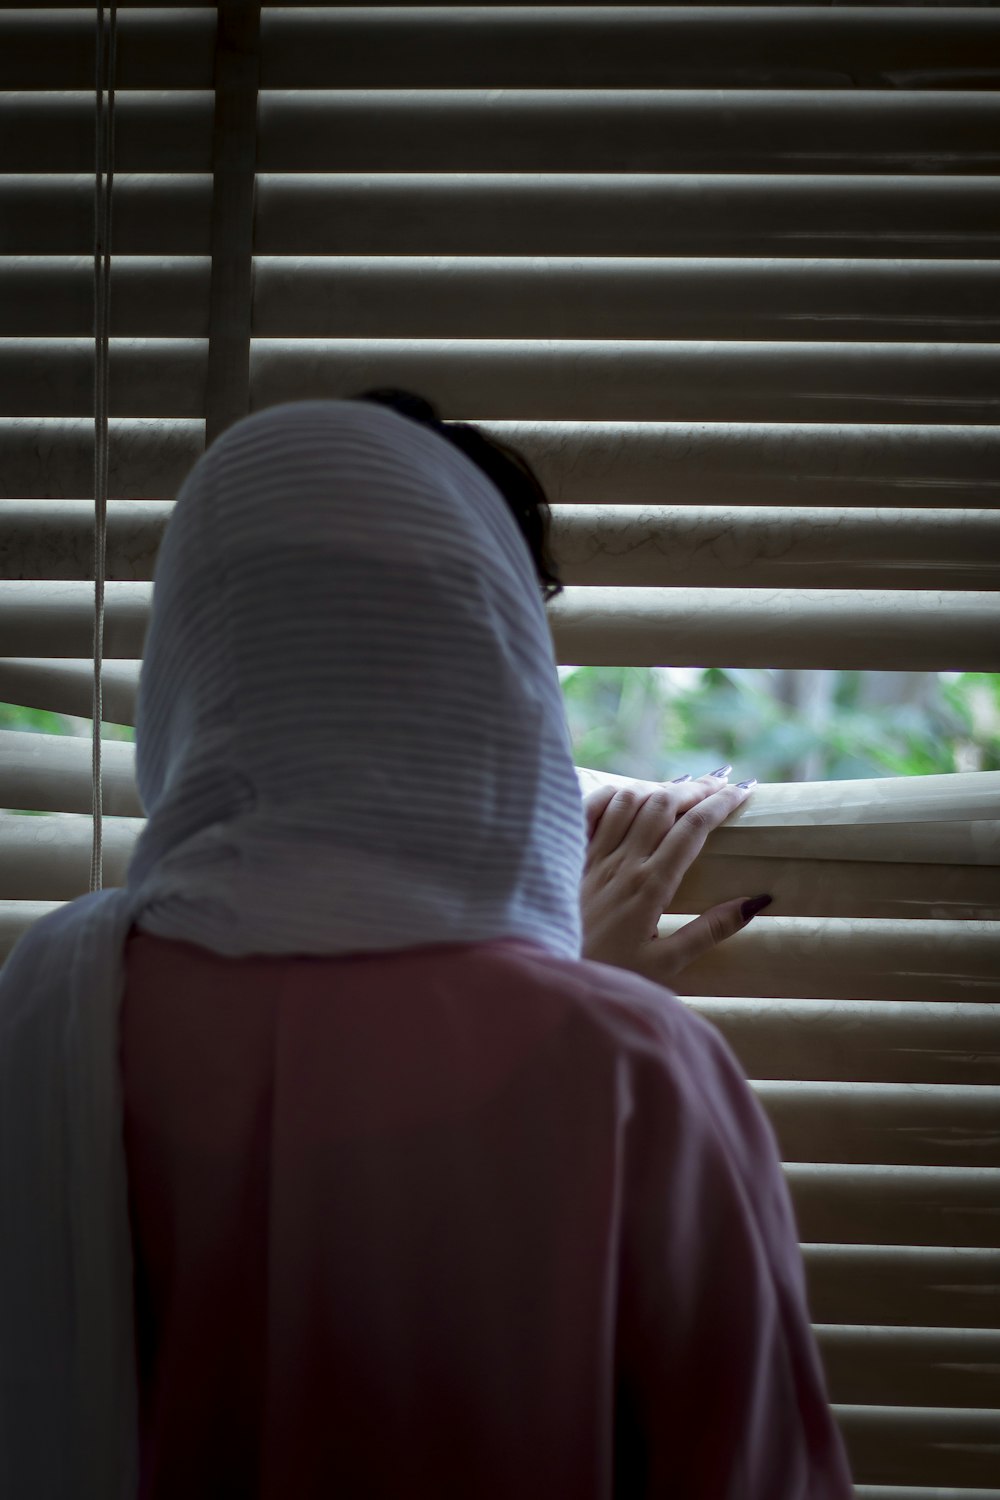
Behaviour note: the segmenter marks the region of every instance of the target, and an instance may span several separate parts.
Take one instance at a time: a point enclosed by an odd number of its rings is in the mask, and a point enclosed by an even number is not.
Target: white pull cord
[[[103,884],[102,795],[102,740],[103,699],[102,684],[109,444],[108,408],[109,400],[109,324],[113,169],[114,165],[115,71],[117,28],[117,3],[111,3],[105,16],[105,5],[99,0],[96,7],[94,308],[95,320],[94,401],[95,432],[94,461],[95,516],[94,539],[95,594],[94,599],[93,662],[92,807],[93,827],[90,890],[100,890]]]

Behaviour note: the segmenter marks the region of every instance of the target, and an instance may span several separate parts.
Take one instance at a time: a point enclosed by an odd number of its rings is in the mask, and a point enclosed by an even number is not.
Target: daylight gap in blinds
[[[241,368],[243,391],[214,397],[220,413],[395,383],[425,392],[449,418],[478,420],[530,458],[554,502],[554,544],[569,587],[552,612],[558,651],[566,664],[997,671],[1000,550],[1000,13],[993,5],[263,6],[254,71],[220,68],[216,6],[119,6],[105,697],[108,724],[131,724],[156,551],[179,483],[204,446],[215,369]],[[774,911],[688,972],[688,1002],[728,1037],[774,1123],[797,1209],[820,1345],[863,1500],[995,1494],[1000,1392],[1000,879],[1000,775],[762,788],[689,876],[663,926],[734,890],[774,890]],[[0,700],[75,716],[89,713],[91,478],[92,7],[66,3],[0,12]],[[85,740],[5,730],[0,754],[0,954],[37,916],[86,889],[89,783]],[[121,880],[141,821],[130,744],[105,743],[105,880]],[[250,180],[245,135],[226,190],[244,218],[226,220],[216,88],[259,88]]]

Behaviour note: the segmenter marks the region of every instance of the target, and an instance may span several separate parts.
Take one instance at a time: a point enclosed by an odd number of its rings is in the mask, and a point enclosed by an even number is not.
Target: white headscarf
[[[140,687],[136,773],[148,820],[123,889],[82,898],[35,925],[16,948],[0,978],[0,1493],[22,1500],[126,1500],[136,1484],[136,1406],[131,1261],[118,1048],[123,945],[131,924],[223,954],[338,954],[517,936],[564,956],[578,956],[582,816],[548,630],[531,559],[505,503],[488,478],[438,434],[379,406],[312,402],[271,409],[234,426],[198,463],[179,496],[157,563],[154,603]]]

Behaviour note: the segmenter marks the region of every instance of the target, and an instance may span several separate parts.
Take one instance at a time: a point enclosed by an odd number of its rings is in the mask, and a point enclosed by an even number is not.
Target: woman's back
[[[665,992],[603,966],[561,960],[515,940],[341,958],[230,958],[134,931],[127,946],[122,1041],[127,1159],[137,1269],[143,1488],[147,1500],[413,1496],[588,1500],[612,1495],[842,1496],[848,1492],[806,1322],[793,1229],[768,1130],[722,1043]]]

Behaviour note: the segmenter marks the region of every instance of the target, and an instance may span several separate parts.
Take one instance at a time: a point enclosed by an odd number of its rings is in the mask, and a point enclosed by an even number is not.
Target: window
[[[113,253],[106,715],[130,722],[155,550],[178,482],[211,434],[248,407],[393,383],[426,392],[451,417],[484,421],[527,453],[550,488],[573,586],[552,612],[561,659],[569,664],[995,672],[998,668],[997,257],[1000,246],[1000,15],[990,6],[265,6],[257,39],[253,4],[177,8],[120,7]],[[758,792],[741,825],[722,831],[681,892],[678,911],[735,891],[774,890],[776,911],[691,971],[691,1003],[726,1033],[772,1114],[795,1197],[822,1347],[862,1495],[901,1500],[933,1485],[971,1491],[995,1483],[1000,1327],[1000,1138],[998,773]],[[93,8],[68,5],[0,12],[0,107],[5,143],[0,190],[0,523],[6,579],[0,586],[0,699],[86,715],[91,681]],[[58,815],[0,823],[0,935],[5,946],[42,908],[87,888],[91,758],[85,740],[0,734],[2,802]],[[120,880],[137,826],[130,745],[105,745],[105,881]]]

